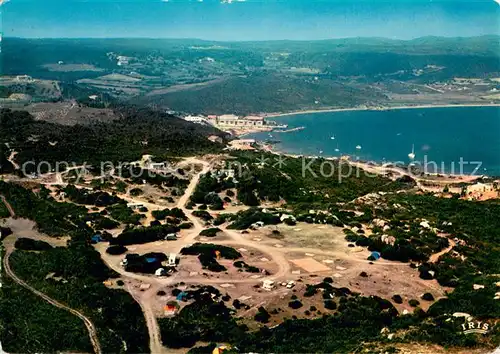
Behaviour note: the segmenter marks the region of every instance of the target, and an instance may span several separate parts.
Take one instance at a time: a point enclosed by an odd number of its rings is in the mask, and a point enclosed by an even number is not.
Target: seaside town
[[[209,115],[205,116],[201,115],[187,115],[182,118],[185,120],[194,123],[213,126],[232,135],[237,136],[257,132],[268,131],[272,131],[276,129],[280,129],[282,130],[287,128],[287,124],[279,124],[274,121],[268,119],[264,116],[239,116],[232,114],[224,114],[222,115]]]

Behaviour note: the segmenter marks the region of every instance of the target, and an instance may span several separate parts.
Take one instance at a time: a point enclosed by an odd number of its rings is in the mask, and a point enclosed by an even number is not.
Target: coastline
[[[378,108],[357,107],[349,108],[331,108],[312,110],[295,111],[291,112],[283,113],[267,113],[262,116],[269,118],[283,117],[302,114],[328,113],[331,112],[358,111],[384,111],[393,110],[416,109],[439,108],[447,108],[470,107],[500,107],[500,103],[488,103],[484,104],[476,103],[471,103],[469,104],[466,103],[462,104],[454,104],[436,105],[430,104],[410,106],[389,106]]]
[[[351,160],[351,156],[347,155],[344,155],[340,157],[297,154],[289,153],[277,150],[270,144],[259,145],[259,150],[276,155],[294,158],[323,159],[333,161],[341,161],[355,167],[360,168],[368,172],[375,173],[381,175],[385,174],[388,172],[395,172],[404,175],[411,175],[410,173],[400,166],[391,166],[392,162],[381,163],[378,161]],[[448,173],[444,172],[428,172],[425,177],[415,177],[419,180],[438,183],[446,183],[450,184],[463,182],[468,183],[474,182],[475,180],[486,177],[493,177],[486,174],[476,175]],[[441,180],[433,180],[432,177],[437,177],[441,175]]]

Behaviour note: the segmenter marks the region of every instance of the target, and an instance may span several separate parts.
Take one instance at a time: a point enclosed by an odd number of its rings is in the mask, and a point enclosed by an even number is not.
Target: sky
[[[492,0],[296,0],[92,0],[9,0],[0,6],[1,18],[1,30],[6,37],[57,38],[122,37],[173,38],[193,38],[224,41],[292,39],[297,40],[310,40],[353,37],[384,37],[396,39],[410,39],[425,36],[467,37],[489,34],[500,34],[500,5]]]

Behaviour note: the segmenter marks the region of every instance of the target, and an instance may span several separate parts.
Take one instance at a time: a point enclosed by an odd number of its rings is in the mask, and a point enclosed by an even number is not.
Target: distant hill
[[[287,41],[225,42],[184,39],[36,39],[4,38],[1,56],[4,75],[30,75],[35,78],[59,81],[64,99],[75,99],[89,105],[89,95],[107,95],[110,99],[141,104],[154,104],[166,109],[196,113],[240,113],[288,111],[332,107],[350,107],[365,104],[386,104],[394,92],[387,88],[403,82],[405,93],[417,95],[410,100],[419,100],[421,94],[433,89],[411,86],[451,81],[457,77],[486,79],[500,77],[500,35],[461,38],[425,37],[409,40],[395,40],[384,38],[354,38],[308,41]],[[447,101],[459,102],[452,95],[460,96],[467,101],[464,91],[454,91]],[[478,86],[470,88],[478,97],[488,95]],[[7,93],[15,89],[21,93],[27,88],[3,87]],[[434,97],[429,97],[424,102],[433,102]],[[485,91],[495,88],[483,86]],[[438,98],[441,103],[448,99]],[[37,100],[45,99],[36,95]]]

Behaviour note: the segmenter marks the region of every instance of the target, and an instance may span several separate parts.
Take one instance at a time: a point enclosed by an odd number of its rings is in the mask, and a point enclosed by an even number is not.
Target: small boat
[[[357,150],[361,150],[362,149],[361,145],[357,145],[356,148]]]
[[[333,135],[329,138],[332,140],[336,139],[335,138],[335,136]]]
[[[338,144],[337,145],[336,149],[335,147],[335,152],[339,152],[340,150]]]
[[[408,157],[412,160],[414,159],[416,155],[415,156],[414,149],[414,144],[412,144],[412,152],[408,154]]]
[[[321,150],[320,149],[319,154],[322,154],[323,152],[323,150]]]

